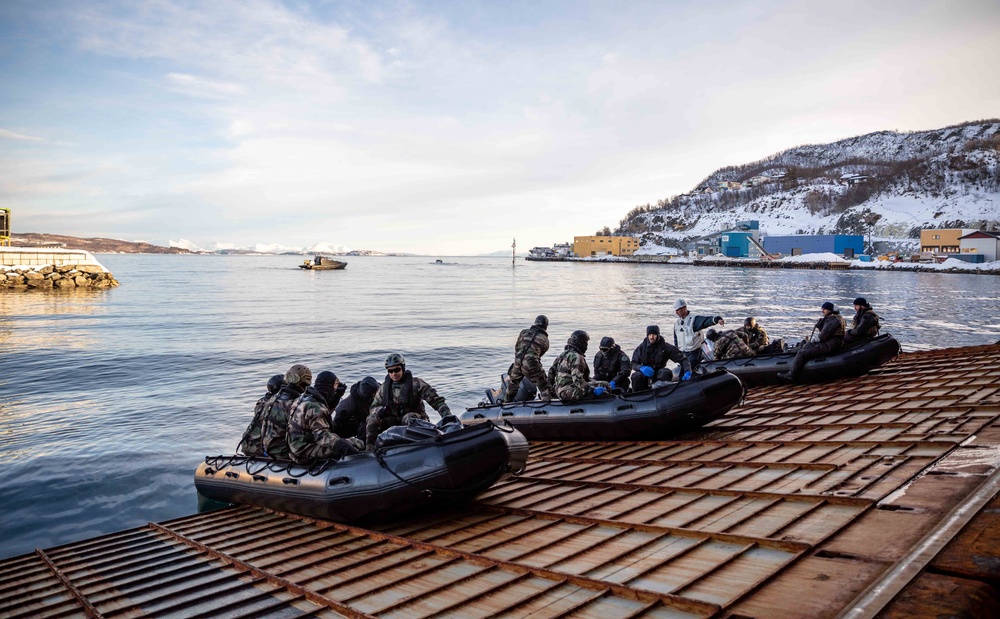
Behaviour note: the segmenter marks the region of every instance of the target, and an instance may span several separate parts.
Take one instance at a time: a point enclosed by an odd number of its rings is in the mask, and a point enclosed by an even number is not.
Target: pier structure
[[[751,389],[744,403],[708,426],[671,442],[535,442],[525,474],[494,486],[470,504],[393,523],[345,525],[251,507],[234,507],[145,526],[0,561],[0,617],[464,617],[737,618],[992,617],[1000,604],[1000,350],[998,345],[907,353],[865,376],[824,384]]]

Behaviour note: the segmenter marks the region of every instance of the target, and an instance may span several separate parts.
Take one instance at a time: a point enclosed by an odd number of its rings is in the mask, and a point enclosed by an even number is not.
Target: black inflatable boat
[[[729,372],[720,370],[691,380],[661,385],[649,390],[624,395],[600,397],[572,402],[532,400],[490,405],[484,403],[461,414],[460,419],[468,425],[480,421],[508,422],[530,439],[548,440],[654,440],[670,438],[699,427],[724,415],[743,398],[744,389],[739,379]]]
[[[392,428],[381,434],[374,451],[348,456],[338,461],[307,468],[285,462],[242,456],[207,457],[195,472],[195,485],[200,495],[215,501],[256,505],[272,509],[341,522],[361,522],[393,519],[414,511],[452,504],[470,499],[506,475],[523,471],[528,455],[528,442],[520,432],[506,424],[484,424],[466,428],[450,415],[436,425],[429,422]]]
[[[900,353],[900,346],[897,340],[888,333],[854,346],[842,349],[832,354],[812,359],[806,362],[799,382],[808,383],[824,382],[846,377],[859,376],[890,361]],[[788,384],[777,377],[777,373],[789,371],[796,352],[793,351],[702,363],[701,368],[708,372],[724,369],[738,376],[743,383],[749,387],[779,384]]]

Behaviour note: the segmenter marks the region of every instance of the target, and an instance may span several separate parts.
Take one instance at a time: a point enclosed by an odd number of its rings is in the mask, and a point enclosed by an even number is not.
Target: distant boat
[[[436,259],[435,263],[439,264],[443,264],[443,260],[441,259]]]
[[[346,262],[334,260],[330,258],[317,255],[311,260],[305,260],[302,264],[298,265],[300,269],[313,270],[341,270],[347,267],[347,263]]]

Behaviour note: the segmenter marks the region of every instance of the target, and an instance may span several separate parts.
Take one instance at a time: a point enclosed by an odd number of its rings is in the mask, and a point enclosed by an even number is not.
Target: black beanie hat
[[[600,342],[600,348],[609,348],[614,346],[615,342],[613,338],[609,336],[604,336]]]
[[[821,309],[826,310],[828,310],[832,312],[835,311],[835,307],[833,303],[828,301],[822,304]]]
[[[719,337],[719,333],[714,329],[710,329],[707,331],[706,338],[710,341],[717,341]]]
[[[327,371],[321,371],[316,377],[314,383],[316,390],[323,394],[332,393],[334,385],[338,377],[333,372]]]
[[[864,306],[868,306],[868,303],[865,298],[859,297],[854,300],[853,304],[856,305]]]
[[[656,325],[649,325],[646,329],[646,335],[653,334],[660,335],[660,330],[658,326]]]
[[[368,376],[361,381],[358,388],[358,392],[359,396],[366,400],[370,400],[373,399],[379,388],[379,383],[375,378]]]

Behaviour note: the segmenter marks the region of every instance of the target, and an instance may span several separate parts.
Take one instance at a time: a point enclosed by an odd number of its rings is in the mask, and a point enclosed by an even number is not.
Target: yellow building
[[[631,256],[639,247],[639,239],[635,237],[619,236],[576,236],[573,242],[573,254],[580,257],[612,255],[619,256]]]
[[[920,238],[921,252],[942,253],[960,253],[960,243],[959,238],[976,231],[975,229],[922,229]]]
[[[10,246],[10,209],[4,208],[0,208],[0,246]]]

